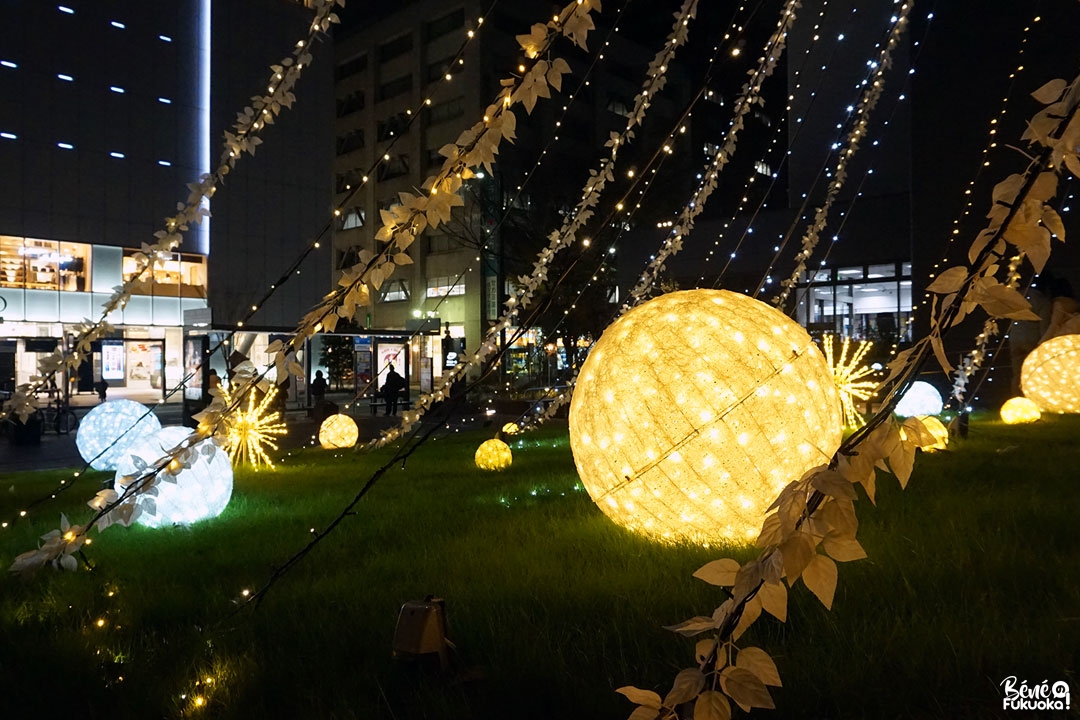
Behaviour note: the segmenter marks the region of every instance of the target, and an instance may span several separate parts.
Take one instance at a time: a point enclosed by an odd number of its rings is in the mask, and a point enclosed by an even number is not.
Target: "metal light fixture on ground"
[[[746,541],[756,537],[768,506],[788,483],[831,457],[842,440],[842,408],[827,361],[804,329],[778,310],[743,295],[721,290],[694,290],[669,293],[635,308],[609,327],[587,357],[575,387],[570,410],[570,440],[581,481],[599,507],[617,523],[658,540],[699,542]]]
[[[139,495],[137,501],[142,510],[135,521],[141,525],[152,528],[185,525],[220,515],[230,500],[233,488],[233,472],[227,453],[209,438],[196,444],[192,449],[190,467],[182,467],[175,459],[167,468],[176,480],[160,479],[156,485],[156,495]],[[191,434],[190,428],[170,426],[163,428],[152,437],[144,440],[131,448],[118,469],[116,478],[117,492],[121,492],[138,474],[140,462],[143,468],[154,465]]]
[[[1034,402],[1040,411],[1056,413],[1080,413],[1080,335],[1062,335],[1050,339],[1037,346],[1024,360],[1021,371],[1021,388],[1025,396]]]
[[[91,410],[82,420],[76,436],[76,444],[82,458],[95,470],[115,470],[119,460],[131,445],[160,430],[161,426],[159,419],[145,406],[132,400],[119,399],[102,403]]]
[[[512,464],[512,453],[510,447],[500,439],[490,439],[481,444],[477,450],[474,457],[475,463],[481,470],[500,471],[506,469]]]
[[[322,448],[329,449],[351,448],[356,444],[359,435],[357,425],[353,418],[344,414],[334,414],[325,419],[320,426],[319,435],[319,441]]]
[[[915,381],[904,394],[896,406],[894,412],[902,417],[937,415],[943,411],[943,403],[942,398],[938,390],[928,383],[921,381]]]
[[[1031,399],[1024,397],[1013,397],[1006,401],[1002,406],[1000,410],[1000,416],[1003,422],[1007,424],[1020,424],[1036,422],[1041,419],[1041,413],[1037,405]]]

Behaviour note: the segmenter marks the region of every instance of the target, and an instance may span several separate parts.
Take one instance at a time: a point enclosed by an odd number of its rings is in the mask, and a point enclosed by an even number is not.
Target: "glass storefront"
[[[0,235],[0,287],[39,290],[59,290],[73,292],[82,292],[88,288],[90,275],[90,245]]]
[[[871,340],[878,344],[889,344],[910,341],[911,297],[911,262],[894,262],[851,267],[823,268],[804,272],[796,289],[796,320],[814,334],[830,333],[861,340]]]

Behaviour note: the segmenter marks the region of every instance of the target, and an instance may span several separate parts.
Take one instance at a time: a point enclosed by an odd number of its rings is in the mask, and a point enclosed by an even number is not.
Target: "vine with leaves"
[[[692,711],[694,718],[709,720],[731,718],[732,702],[744,710],[775,707],[768,689],[782,684],[774,659],[762,648],[738,645],[739,638],[765,612],[785,622],[789,590],[800,580],[830,610],[838,579],[837,564],[867,557],[857,538],[856,485],[874,502],[877,470],[893,474],[903,489],[912,475],[916,449],[930,447],[935,441],[920,419],[895,420],[893,409],[932,354],[947,369],[951,369],[941,349],[943,335],[978,307],[993,318],[1024,319],[1032,313],[1026,300],[1010,283],[997,280],[1006,258],[1022,253],[1040,269],[1048,256],[1051,233],[1064,240],[1064,230],[1050,202],[1057,191],[1058,175],[1064,169],[1080,178],[1080,116],[1080,78],[1053,80],[1032,94],[1045,107],[1036,114],[1023,138],[1037,149],[1025,171],[1008,177],[994,188],[988,226],[972,241],[967,264],[947,269],[929,287],[934,296],[930,333],[890,363],[889,392],[878,413],[844,442],[827,465],[817,466],[787,485],[768,510],[755,545],[761,552],[745,564],[730,558],[717,559],[698,569],[693,576],[723,589],[726,598],[709,616],[697,616],[667,628],[687,638],[709,633],[695,645],[696,666],[679,671],[667,695],[627,685],[618,691],[636,704],[631,720],[674,719]]]

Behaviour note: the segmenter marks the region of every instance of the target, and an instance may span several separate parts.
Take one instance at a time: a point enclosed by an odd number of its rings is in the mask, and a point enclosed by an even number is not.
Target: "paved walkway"
[[[6,472],[80,467],[85,464],[78,452],[75,441],[76,433],[61,435],[47,431],[42,436],[40,445],[19,446],[12,443],[10,433],[0,438],[0,478]],[[286,409],[285,418],[289,433],[279,439],[279,447],[284,450],[309,446],[319,427],[306,408]],[[359,411],[354,407],[346,411],[357,421],[361,443],[376,437],[382,430],[392,427],[400,418],[371,414],[367,402],[362,400]],[[182,404],[170,403],[158,407],[155,413],[163,425],[180,425],[182,421]],[[99,404],[96,393],[72,396],[71,406],[80,419]],[[109,390],[108,400],[126,397],[149,405],[160,398],[159,394],[152,392],[126,394]],[[352,400],[351,396],[335,394],[328,395],[328,399],[337,403],[339,407]]]

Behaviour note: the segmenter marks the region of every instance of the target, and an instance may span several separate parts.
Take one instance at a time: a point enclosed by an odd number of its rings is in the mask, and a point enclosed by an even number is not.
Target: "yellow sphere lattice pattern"
[[[1037,405],[1031,400],[1025,397],[1013,397],[1006,401],[1002,406],[1000,410],[1000,416],[1003,422],[1007,424],[1022,424],[1036,422],[1041,419],[1041,413]]]
[[[1080,413],[1080,335],[1061,335],[1041,343],[1024,360],[1021,371],[1021,388],[1025,396],[1034,402],[1042,412],[1065,413]]]
[[[344,414],[335,414],[329,416],[321,423],[319,433],[319,441],[322,448],[329,449],[351,448],[356,444],[359,435],[357,425],[353,418]]]
[[[742,541],[756,537],[768,506],[788,482],[798,479],[809,468],[828,461],[842,440],[842,410],[830,368],[811,338],[799,325],[772,307],[739,294],[721,290],[692,290],[667,294],[639,306],[612,324],[589,353],[576,384],[570,408],[570,435],[574,458],[582,482],[598,506],[617,523],[658,540],[695,542]]]
[[[510,447],[500,439],[490,439],[481,444],[475,453],[474,460],[478,468],[491,471],[500,471],[509,467],[512,463],[512,453]]]

